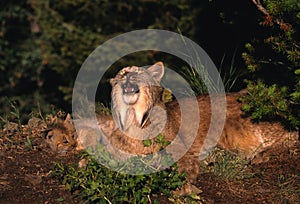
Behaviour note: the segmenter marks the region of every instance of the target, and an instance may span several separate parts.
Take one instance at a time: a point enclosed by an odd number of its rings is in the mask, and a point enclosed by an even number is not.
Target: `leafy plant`
[[[164,148],[168,146],[171,142],[170,141],[166,141],[164,136],[161,134],[159,134],[155,139],[155,141],[156,143],[161,145],[161,148]]]
[[[255,84],[249,83],[248,87],[248,91],[247,95],[239,99],[245,100],[249,103],[243,105],[242,110],[246,112],[247,113],[251,113],[251,118],[254,119],[258,120],[268,116],[272,117],[276,116],[276,113],[284,111],[287,109],[287,105],[284,100],[283,102],[282,97],[286,97],[286,91],[283,89],[278,91],[278,89],[276,85],[272,85],[271,87],[267,87],[261,82],[257,83],[259,84]],[[277,100],[282,100],[281,102]]]
[[[178,174],[176,164],[168,169],[151,174],[143,175],[144,174],[138,175],[123,174],[117,171],[113,171],[102,165],[87,153],[83,153],[81,157],[89,161],[86,167],[80,168],[73,166],[66,166],[62,164],[56,163],[54,168],[53,175],[59,178],[66,188],[72,191],[79,191],[79,195],[85,200],[90,203],[156,203],[152,198],[153,195],[164,196],[171,196],[171,191],[180,187],[185,182],[185,178],[184,174]]]
[[[243,111],[250,115],[253,120],[261,120],[280,119],[291,124],[295,127],[295,126],[299,125],[299,119],[294,116],[290,107],[290,102],[288,99],[288,91],[286,87],[281,87],[280,89],[277,85],[267,86],[259,81],[258,83],[248,82],[248,93],[244,96],[239,99],[246,103],[242,107]]]

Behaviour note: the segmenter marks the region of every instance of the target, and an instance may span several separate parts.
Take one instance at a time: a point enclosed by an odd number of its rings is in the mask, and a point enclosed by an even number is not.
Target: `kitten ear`
[[[152,77],[157,81],[160,82],[164,74],[164,66],[162,62],[158,62],[148,68],[147,70],[151,73]]]

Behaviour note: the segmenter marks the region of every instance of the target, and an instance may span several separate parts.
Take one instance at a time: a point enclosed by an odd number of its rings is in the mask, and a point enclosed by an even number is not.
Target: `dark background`
[[[0,105],[2,118],[8,117],[11,112],[20,112],[23,116],[13,116],[25,119],[33,112],[49,113],[54,110],[61,109],[71,112],[71,103],[72,89],[77,73],[85,59],[97,46],[116,35],[139,29],[154,28],[179,32],[199,44],[209,55],[224,76],[232,69],[236,70],[237,80],[233,87],[229,91],[238,91],[246,87],[245,79],[252,80],[262,80],[267,84],[276,84],[289,87],[292,93],[299,82],[294,73],[299,64],[299,50],[293,48],[299,47],[299,36],[298,32],[300,16],[297,1],[262,1],[270,16],[266,15],[259,11],[251,0],[172,0],[168,1],[148,0],[113,1],[101,0],[90,1],[80,0],[71,1],[67,0],[23,1],[12,0],[0,2]],[[128,65],[144,65],[153,63],[159,60],[165,61],[167,65],[172,60],[178,60],[164,54],[150,51],[128,56],[118,61],[107,74],[107,78],[111,77],[118,69]],[[107,88],[105,92],[98,94],[97,100],[109,105],[109,84],[104,84]],[[276,19],[282,20],[292,27],[285,30],[282,26],[276,24]],[[183,64],[179,62],[173,69],[182,69]],[[293,50],[292,54],[288,54],[288,50]],[[291,31],[291,37],[286,36]],[[280,46],[275,44],[282,42]]]

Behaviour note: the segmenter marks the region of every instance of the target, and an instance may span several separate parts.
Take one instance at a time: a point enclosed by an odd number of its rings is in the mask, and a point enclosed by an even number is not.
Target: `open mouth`
[[[140,91],[138,86],[135,84],[128,82],[122,85],[122,87],[123,99],[125,103],[131,105],[135,103],[136,103],[137,100],[139,95],[139,91]]]
[[[127,83],[126,83],[122,85],[123,95],[126,94],[134,94],[139,93],[139,87],[135,84],[129,82]]]

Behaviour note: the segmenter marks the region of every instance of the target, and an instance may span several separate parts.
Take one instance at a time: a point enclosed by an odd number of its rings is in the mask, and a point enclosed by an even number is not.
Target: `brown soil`
[[[197,177],[197,185],[203,192],[203,196],[207,203],[287,203],[300,203],[300,142],[298,141],[293,147],[274,151],[269,161],[249,167],[249,174],[252,174],[251,178],[236,180],[229,180],[220,178],[210,174],[203,174]]]
[[[62,162],[66,164],[71,164],[78,163],[77,152],[73,151],[66,152],[63,154],[55,154],[46,144],[42,136],[40,128],[27,126],[20,126],[12,122],[9,126],[0,131],[0,204],[36,203],[41,204],[64,203],[83,203],[79,197],[75,197],[60,184],[58,180],[50,174],[55,162]],[[292,148],[286,149],[275,150],[269,161],[267,162],[249,167],[249,171],[253,175],[251,178],[230,180],[216,176],[210,173],[200,174],[195,185],[202,190],[200,196],[204,203],[300,203],[300,142],[297,142]],[[161,198],[162,203],[168,203],[167,198]]]
[[[62,155],[55,154],[46,144],[40,132],[39,128],[31,128],[27,126],[19,126],[15,123],[11,123],[8,128],[3,129],[0,133],[0,204],[15,204],[24,203],[49,204],[60,203],[61,200],[64,203],[80,203],[80,198],[75,198],[50,174],[55,162],[62,162],[68,164],[72,164],[78,162],[77,156],[73,152],[69,152]]]

